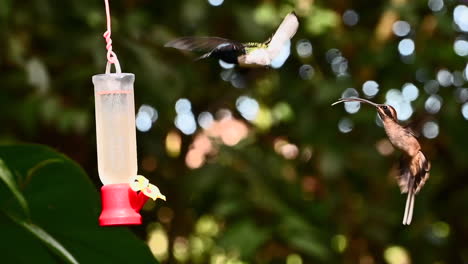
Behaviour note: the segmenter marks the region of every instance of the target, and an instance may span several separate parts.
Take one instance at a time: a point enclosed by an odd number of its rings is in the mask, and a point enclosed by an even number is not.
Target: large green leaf
[[[26,220],[23,220],[13,215],[8,215],[14,222],[22,227],[33,235],[45,244],[49,248],[54,252],[60,256],[62,260],[66,261],[68,263],[74,264],[78,264],[78,263],[74,256],[66,249],[60,243],[44,230],[40,227]]]
[[[5,185],[14,197],[20,206],[24,214],[29,214],[29,209],[26,201],[24,197],[18,188],[18,187],[14,179],[12,174],[8,168],[6,166],[3,160],[0,159],[0,179]]]
[[[6,255],[7,259],[6,263],[62,263],[56,256],[57,250],[62,248],[72,256],[80,263],[157,263],[146,245],[138,239],[125,227],[98,227],[98,218],[100,211],[99,197],[94,186],[81,168],[74,162],[62,155],[48,148],[37,145],[14,145],[0,147],[0,156],[11,170],[30,209],[30,220],[12,217],[0,218],[0,222],[5,222],[6,228],[0,227],[0,231],[11,228],[18,229],[18,225],[24,228],[23,231],[2,233],[0,240],[3,249],[12,253]],[[35,252],[41,257],[39,262],[34,254],[21,255],[29,249],[22,247],[25,243],[34,247]],[[46,246],[55,250],[43,250]]]

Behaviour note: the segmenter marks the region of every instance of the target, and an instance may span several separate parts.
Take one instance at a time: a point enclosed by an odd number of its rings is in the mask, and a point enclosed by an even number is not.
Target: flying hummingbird
[[[409,225],[412,219],[414,204],[414,197],[424,185],[426,181],[429,177],[430,163],[422,152],[421,147],[413,132],[408,128],[404,127],[398,123],[396,110],[391,106],[386,104],[377,104],[361,98],[351,98],[343,98],[332,104],[332,106],[342,102],[351,102],[355,101],[369,104],[375,107],[379,116],[383,122],[384,128],[389,139],[393,146],[399,149],[403,152],[400,162],[400,171],[396,178],[402,193],[408,193],[406,202],[405,211],[403,219],[403,225]]]
[[[290,44],[290,40],[295,34],[298,28],[299,24],[298,20],[294,12],[290,12],[284,19],[272,37],[265,42],[261,43],[252,42],[244,43],[218,37],[182,37],[171,41],[165,44],[165,47],[170,47],[182,50],[186,50],[200,52],[205,52],[197,59],[212,58],[216,58],[230,64],[237,64],[242,67],[261,67],[270,66],[273,60],[278,57],[286,47],[289,53]]]

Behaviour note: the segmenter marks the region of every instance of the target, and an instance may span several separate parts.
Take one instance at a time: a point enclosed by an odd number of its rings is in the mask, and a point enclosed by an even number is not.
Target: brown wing
[[[424,185],[427,180],[429,177],[429,171],[431,167],[431,165],[422,152],[420,151],[417,156],[413,158],[414,165],[416,168],[416,173],[414,181],[414,185],[413,187],[416,195]]]
[[[411,172],[410,167],[411,159],[408,155],[404,155],[400,158],[399,167],[399,172],[396,177],[397,182],[400,188],[401,193],[407,193],[409,190],[410,181],[411,177]]]
[[[397,176],[397,181],[399,186],[402,193],[407,193],[411,188],[416,195],[424,185],[429,177],[429,171],[431,166],[429,162],[420,150],[417,155],[413,157],[410,157],[406,155],[402,156],[399,167],[400,170]]]
[[[185,50],[201,52],[210,52],[216,48],[218,48],[222,45],[231,45],[237,47],[242,48],[242,44],[238,42],[227,39],[216,37],[182,37],[171,41],[165,44],[164,47],[170,47],[175,48],[181,50]]]

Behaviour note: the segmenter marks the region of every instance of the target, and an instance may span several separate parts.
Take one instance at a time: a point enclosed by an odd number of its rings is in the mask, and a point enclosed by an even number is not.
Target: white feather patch
[[[297,17],[294,13],[290,13],[285,17],[283,21],[278,28],[272,38],[268,46],[267,50],[270,58],[272,59],[278,56],[283,48],[290,39],[294,36],[297,31],[299,24]]]

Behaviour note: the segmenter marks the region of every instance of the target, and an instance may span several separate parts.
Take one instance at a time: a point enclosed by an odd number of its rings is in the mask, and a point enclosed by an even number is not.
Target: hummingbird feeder
[[[94,85],[98,168],[99,176],[103,185],[101,189],[102,211],[98,221],[101,226],[115,225],[137,225],[142,223],[140,210],[149,198],[155,199],[160,198],[165,200],[165,196],[160,193],[158,188],[150,183],[146,178],[137,174],[137,160],[134,91],[133,85],[136,76],[132,73],[122,73],[119,62],[116,55],[112,50],[110,14],[108,0],[104,0],[106,9],[107,21],[107,31],[103,34],[107,44],[107,63],[105,73],[92,76],[92,81]],[[116,73],[109,72],[113,63],[115,67]]]

